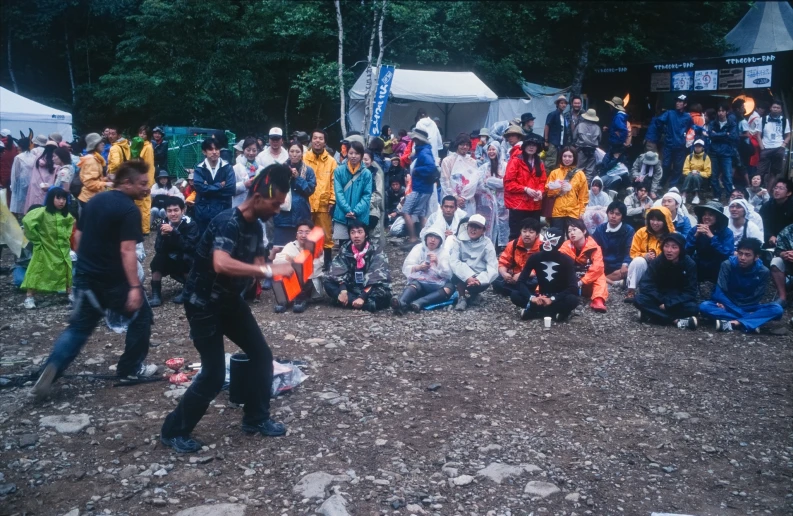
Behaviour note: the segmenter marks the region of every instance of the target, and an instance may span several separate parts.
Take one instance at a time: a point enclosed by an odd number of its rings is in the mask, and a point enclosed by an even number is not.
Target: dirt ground
[[[792,337],[717,333],[711,325],[694,332],[639,324],[636,312],[614,290],[605,315],[586,309],[569,323],[544,331],[540,321],[522,322],[510,301],[487,292],[483,305],[464,312],[438,311],[396,318],[388,310],[371,316],[315,304],[305,314],[273,314],[271,292],[251,306],[277,358],[306,360],[309,379],[295,391],[272,401],[273,416],[287,423],[290,432],[283,438],[250,437],[239,430],[241,410],[229,404],[227,390],[219,395],[194,433],[207,447],[197,455],[176,455],[157,441],[161,421],[177,402],[167,381],[117,388],[108,380],[64,379],[57,384],[52,399],[39,404],[28,400],[30,385],[0,389],[0,514],[172,514],[197,506],[213,506],[182,514],[326,514],[551,515],[675,513],[697,515],[793,514],[793,444],[791,424]],[[36,311],[22,308],[23,294],[0,276],[0,350],[3,376],[34,372],[69,319],[65,296],[41,297]],[[165,304],[156,311],[149,361],[161,365],[177,355],[195,363],[199,358],[189,339],[183,308],[169,302],[176,284],[164,282]],[[97,330],[68,373],[109,374],[123,347],[123,337],[103,328]],[[46,425],[48,415],[84,419],[77,433],[63,433]],[[405,285],[400,270],[404,252],[388,249],[396,292]],[[11,264],[6,251],[2,265]]]

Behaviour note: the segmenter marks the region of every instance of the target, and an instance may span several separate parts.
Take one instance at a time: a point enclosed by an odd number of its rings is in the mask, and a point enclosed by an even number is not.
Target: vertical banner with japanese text
[[[369,131],[370,136],[378,136],[381,134],[382,122],[386,107],[389,94],[394,76],[394,66],[381,66],[375,93],[373,98],[372,115]]]

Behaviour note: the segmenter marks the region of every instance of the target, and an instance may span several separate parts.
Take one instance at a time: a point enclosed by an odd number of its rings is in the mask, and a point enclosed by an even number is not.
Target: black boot
[[[398,299],[395,295],[392,299],[391,306],[396,315],[403,315],[408,309],[409,303],[418,297],[418,289],[417,289],[408,285]]]
[[[441,303],[447,301],[450,297],[443,288],[413,301],[410,305],[410,309],[416,312],[422,311],[425,307]]]
[[[324,258],[323,271],[328,272],[330,269],[332,261],[332,249],[324,249]]]
[[[156,307],[161,306],[162,302],[161,297],[161,290],[162,282],[153,280],[151,282],[152,295],[149,303],[151,307]]]
[[[179,294],[174,297],[173,296],[172,302],[176,304],[183,304],[184,302],[184,289],[180,290]]]

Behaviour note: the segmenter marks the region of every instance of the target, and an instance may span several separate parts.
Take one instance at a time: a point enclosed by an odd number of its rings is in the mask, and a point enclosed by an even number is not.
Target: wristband
[[[270,266],[268,265],[262,265],[264,266],[260,266],[260,270],[266,279],[267,278],[272,278],[273,276],[272,270]]]

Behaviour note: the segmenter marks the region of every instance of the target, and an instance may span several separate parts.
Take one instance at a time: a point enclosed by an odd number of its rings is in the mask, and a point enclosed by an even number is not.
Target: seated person
[[[399,182],[400,186],[404,188],[406,183],[405,179],[408,171],[400,165],[400,157],[395,155],[390,158],[391,165],[386,172],[389,183],[396,179]]]
[[[172,186],[170,177],[167,170],[161,169],[157,176],[157,182],[150,188],[150,195],[152,199],[151,217],[154,218],[166,219],[166,208],[164,204],[169,197],[178,197],[184,199],[184,197],[181,190],[175,186]]]
[[[770,193],[762,186],[762,175],[756,172],[751,178],[751,184],[747,189],[749,196],[748,200],[755,212],[758,212],[764,203],[770,200]]]
[[[728,228],[732,231],[736,250],[738,244],[742,239],[749,238],[754,238],[763,241],[763,231],[752,221],[747,218],[752,211],[751,205],[745,199],[736,199],[729,202],[728,213],[729,221]]]
[[[444,244],[448,236],[452,236],[457,233],[460,222],[468,216],[465,211],[457,207],[457,201],[455,197],[451,195],[446,195],[442,200],[439,209],[434,213],[429,216],[422,232],[427,229],[434,226],[440,231],[444,238]]]
[[[439,231],[434,228],[429,228],[424,234],[424,242],[416,245],[410,252],[404,262],[402,271],[408,281],[406,288],[398,299],[395,295],[391,301],[391,306],[395,314],[402,315],[408,310],[418,312],[426,307],[447,301],[455,289],[451,282],[452,273],[447,252],[442,248],[443,238]]]
[[[517,287],[517,281],[528,258],[539,251],[540,245],[539,234],[543,225],[535,218],[527,218],[522,221],[521,234],[514,240],[510,241],[500,256],[498,262],[498,270],[499,276],[493,281],[493,291],[501,295],[513,297],[513,295],[517,296],[517,306],[525,307],[528,301],[528,296],[521,296]],[[528,284],[528,291],[532,292],[536,286],[536,277],[532,276],[528,283],[534,282],[534,287]]]
[[[601,249],[602,252],[607,283],[622,285],[628,274],[628,268],[631,261],[630,252],[635,232],[633,228],[624,222],[627,211],[625,204],[620,201],[613,201],[607,208],[608,221],[599,226],[591,236]]]
[[[649,151],[637,157],[633,164],[631,174],[634,188],[638,190],[642,185],[646,191],[651,192],[650,196],[652,200],[656,199],[660,188],[660,183],[663,176],[663,168],[657,152]]]
[[[457,233],[454,239],[448,239],[450,243],[448,249],[453,276],[452,281],[459,294],[459,298],[455,307],[456,310],[466,310],[469,300],[472,305],[476,304],[480,293],[486,290],[498,275],[498,262],[494,246],[491,240],[484,235],[486,224],[485,217],[476,213],[467,220],[463,219],[459,225]],[[465,295],[466,291],[471,295],[467,302]]]
[[[753,238],[743,238],[738,244],[736,255],[730,257],[721,264],[717,283],[711,299],[700,304],[699,310],[703,315],[715,318],[717,330],[730,331],[741,328],[746,332],[759,332],[760,327],[769,321],[781,318],[784,310],[778,303],[760,304],[769,283],[770,273],[759,258],[763,241]]]
[[[386,255],[368,241],[367,225],[356,219],[351,219],[347,224],[350,240],[343,243],[332,263],[329,271],[325,276],[323,283],[325,291],[332,300],[334,305],[373,312],[388,307],[391,299],[390,274]]]
[[[730,194],[729,200],[730,204],[734,200],[742,199],[747,201],[749,208],[747,216],[747,219],[755,224],[762,233],[764,228],[763,220],[759,213],[748,200],[746,194],[743,189],[735,188]],[[730,217],[729,204],[724,209],[724,214],[728,217]]]
[[[696,329],[699,306],[697,302],[698,290],[696,262],[686,255],[684,237],[677,233],[671,233],[664,237],[662,243],[662,251],[658,257],[650,262],[641,280],[635,303],[641,314],[641,322],[651,322],[659,324],[673,324],[680,328]]]
[[[627,222],[636,230],[644,226],[646,217],[647,211],[653,207],[653,200],[649,197],[646,186],[639,186],[634,193],[626,196],[624,200],[627,211]]]
[[[596,176],[591,181],[588,198],[587,207],[607,207],[611,200],[609,194],[603,190],[603,182],[600,177]]]
[[[608,298],[608,289],[604,271],[603,255],[601,249],[589,234],[583,221],[579,220],[570,221],[568,229],[568,240],[563,243],[560,251],[574,260],[576,265],[576,274],[581,295],[592,299],[590,306],[594,311],[606,313],[605,302]]]
[[[781,231],[791,224],[793,224],[793,180],[788,180],[781,177],[775,180],[771,194],[771,199],[762,205],[760,212],[763,221],[764,239],[764,247],[771,248],[775,247],[777,238]]]
[[[668,210],[662,206],[648,210],[645,227],[639,229],[635,232],[630,251],[631,261],[628,268],[626,282],[627,289],[624,300],[626,303],[634,302],[635,292],[650,262],[661,254],[661,242],[668,235],[674,232],[674,226]]]
[[[398,207],[405,195],[405,189],[400,184],[399,180],[391,177],[390,186],[386,194],[385,208],[388,216],[387,221],[387,226],[391,226],[399,216]]]
[[[793,223],[782,230],[775,239],[775,247],[774,251],[776,256],[772,259],[770,269],[772,279],[777,290],[777,297],[775,301],[784,308],[787,306],[787,297],[786,276],[793,276]]]
[[[162,278],[168,275],[180,283],[184,284],[192,266],[196,247],[201,236],[196,222],[184,214],[186,204],[180,197],[169,197],[166,203],[166,222],[162,223],[158,229],[154,248],[155,253],[150,266],[152,274],[151,282],[152,296],[149,302],[150,306],[155,307],[162,305],[161,293]],[[184,300],[182,291],[171,300],[175,303],[182,303]]]
[[[727,227],[728,219],[723,213],[723,207],[718,201],[712,200],[703,205],[699,205],[694,208],[698,218],[698,224],[689,231],[686,241],[686,253],[696,262],[699,281],[710,281],[715,283],[718,277],[720,264],[734,253],[735,248],[732,231]]]
[[[688,213],[682,203],[682,198],[678,192],[669,190],[663,197],[661,201],[661,206],[665,207],[669,210],[676,232],[687,236],[691,227],[691,222],[688,217]]]
[[[307,302],[311,299],[317,299],[322,297],[322,283],[321,279],[323,274],[324,256],[313,260],[313,272],[310,277],[310,281],[305,282],[301,292],[294,300],[292,306],[293,313],[301,313],[305,311],[307,307]],[[296,236],[296,240],[288,243],[274,256],[273,264],[290,263],[305,249],[305,245],[310,232],[314,227],[313,221],[308,220],[298,221]],[[286,311],[288,307],[283,305],[276,304],[274,308],[275,313],[282,313]]]
[[[697,205],[700,201],[699,194],[702,189],[703,180],[711,177],[711,162],[710,158],[705,152],[704,141],[698,138],[693,145],[693,150],[685,159],[682,172],[685,177],[682,188],[683,192],[682,199],[684,204],[688,195],[693,195],[691,203]]]
[[[518,284],[522,294],[528,298],[527,304],[521,308],[521,319],[525,320],[546,317],[551,317],[558,322],[565,321],[580,302],[578,294],[579,289],[575,263],[573,259],[559,251],[563,239],[561,231],[557,228],[547,228],[542,232],[541,243],[541,250],[533,255],[528,259],[519,279]],[[529,290],[528,285],[533,285],[532,276],[536,277],[537,291],[533,288]],[[517,298],[512,297],[514,303]]]

